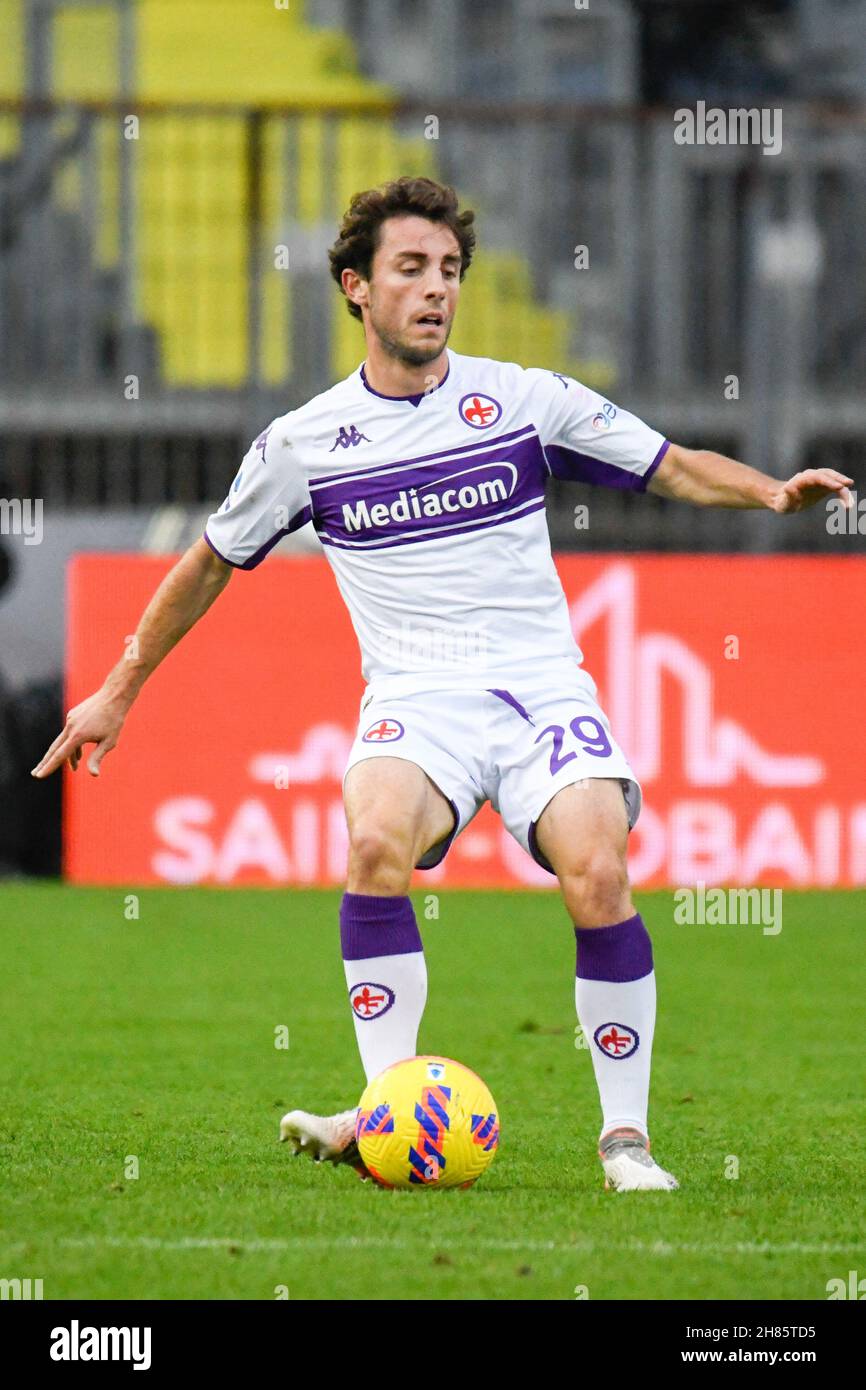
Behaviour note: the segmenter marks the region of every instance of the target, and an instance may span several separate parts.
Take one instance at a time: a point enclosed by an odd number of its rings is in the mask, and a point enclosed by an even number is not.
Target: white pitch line
[[[864,1255],[866,1244],[739,1242],[730,1244],[629,1241],[515,1241],[469,1238],[456,1243],[469,1249],[493,1252],[551,1252],[584,1254],[618,1252],[663,1256],[696,1255],[715,1256],[738,1255]],[[389,1237],[342,1237],[302,1236],[282,1238],[211,1237],[187,1237],[176,1239],[142,1236],[91,1236],[59,1237],[56,1244],[73,1248],[101,1247],[171,1251],[241,1249],[245,1251],[278,1252],[315,1248],[339,1250],[380,1249],[416,1251],[423,1246],[434,1252],[456,1244],[445,1237],[435,1240],[423,1236],[416,1241]]]

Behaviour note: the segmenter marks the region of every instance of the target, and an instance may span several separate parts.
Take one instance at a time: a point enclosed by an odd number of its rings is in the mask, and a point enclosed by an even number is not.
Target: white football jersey
[[[382,396],[367,383],[363,367],[298,409],[276,419],[252,444],[222,506],[208,519],[205,536],[212,549],[230,565],[254,569],[283,536],[310,522],[315,527],[350,613],[361,648],[363,676],[368,683],[386,681],[393,693],[419,685],[487,685],[490,673],[520,670],[524,663],[582,658],[571,630],[566,601],[552,558],[544,508],[548,475],[642,492],[668,447],[664,436],[570,377],[548,371],[448,351],[448,371],[434,390],[407,397]]]

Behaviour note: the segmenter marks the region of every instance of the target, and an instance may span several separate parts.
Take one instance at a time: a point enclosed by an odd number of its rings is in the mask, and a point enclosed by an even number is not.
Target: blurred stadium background
[[[866,444],[866,10],[865,0],[595,0],[579,12],[572,0],[184,0],[0,0],[0,498],[44,501],[44,543],[0,533],[0,871],[49,874],[59,869],[61,782],[36,786],[26,774],[61,725],[66,561],[83,550],[174,554],[192,540],[229,485],[249,440],[270,420],[346,375],[363,357],[363,339],[331,282],[325,253],[352,192],[406,172],[449,181],[478,215],[481,250],[466,281],[452,347],[573,373],[680,442],[727,452],[781,476],[820,463],[855,473]],[[818,513],[795,518],[701,512],[649,498],[550,484],[550,535],[557,551],[841,552]],[[784,109],[784,147],[774,156],[754,145],[680,146],[673,141],[673,111],[697,103]],[[574,504],[591,497],[591,526],[575,531]],[[578,246],[588,247],[589,268],[575,268]],[[294,546],[315,549],[308,527]]]

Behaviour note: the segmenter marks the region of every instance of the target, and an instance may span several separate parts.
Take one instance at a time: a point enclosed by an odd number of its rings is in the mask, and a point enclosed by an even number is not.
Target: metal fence
[[[378,99],[350,106],[261,108],[4,102],[0,112],[0,494],[42,495],[60,505],[215,500],[231,476],[238,452],[265,420],[300,403],[349,372],[363,356],[363,339],[328,274],[326,252],[351,193],[402,172],[424,173],[450,182],[477,212],[481,251],[467,278],[452,347],[501,357],[571,371],[684,443],[722,449],[781,475],[815,460],[846,467],[866,442],[866,237],[866,120],[850,113],[785,106],[780,152],[770,155],[758,144],[678,144],[672,111],[478,103],[388,102]],[[707,535],[681,507],[631,516],[626,499],[592,494],[599,525],[579,543],[601,544],[627,527],[636,544],[685,547],[783,544],[777,527],[716,517]],[[559,544],[569,543],[570,502],[555,500],[553,526]],[[808,531],[795,522],[783,543],[812,545]]]

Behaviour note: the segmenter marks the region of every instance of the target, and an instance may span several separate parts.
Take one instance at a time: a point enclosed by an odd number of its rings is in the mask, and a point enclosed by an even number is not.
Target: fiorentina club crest
[[[484,429],[496,424],[502,416],[502,406],[491,396],[479,392],[465,395],[459,403],[459,413],[464,422],[477,429]]]
[[[639,1047],[639,1036],[635,1030],[621,1023],[610,1022],[602,1025],[596,1029],[593,1035],[595,1044],[604,1055],[612,1059],[619,1060],[633,1055]]]
[[[394,741],[402,737],[405,731],[400,721],[389,719],[381,719],[367,729],[362,738],[362,742],[373,743],[381,743]]]
[[[350,988],[350,1000],[354,1016],[365,1021],[380,1016],[391,1008],[395,1001],[395,993],[387,986],[371,982],[361,982]]]

